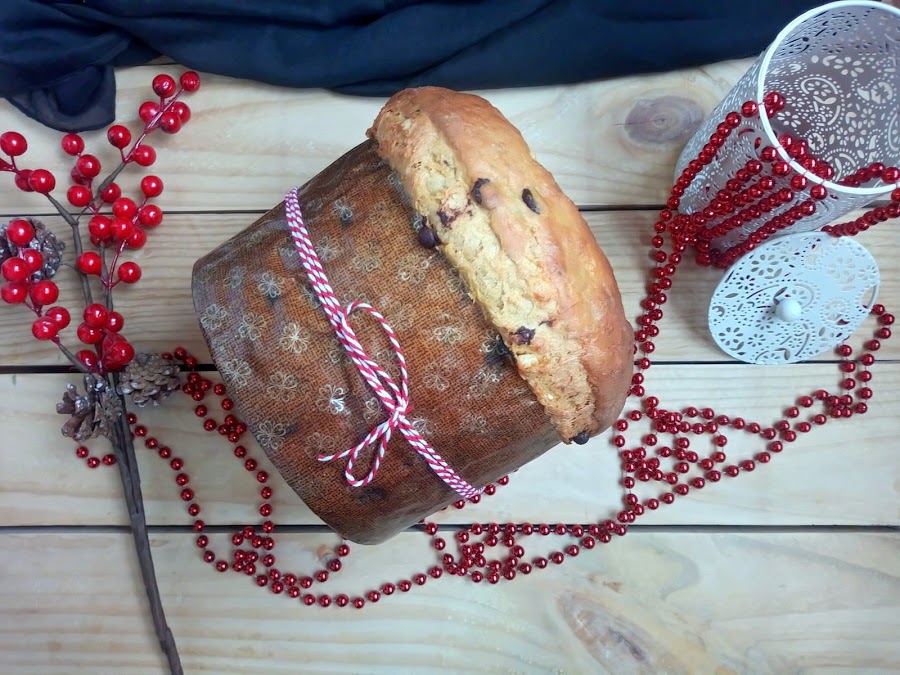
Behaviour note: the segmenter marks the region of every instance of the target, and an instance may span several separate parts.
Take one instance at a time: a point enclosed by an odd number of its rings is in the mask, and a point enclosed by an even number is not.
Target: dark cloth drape
[[[760,0],[730,3],[719,0],[205,0],[1,0],[0,5],[0,94],[28,115],[53,128],[67,131],[98,128],[113,122],[116,67],[143,64],[161,54],[196,70],[298,88],[324,88],[355,95],[385,96],[405,87],[432,84],[458,89],[497,88],[569,83],[624,75],[664,71],[759,54],[792,18],[819,3],[802,0]]]

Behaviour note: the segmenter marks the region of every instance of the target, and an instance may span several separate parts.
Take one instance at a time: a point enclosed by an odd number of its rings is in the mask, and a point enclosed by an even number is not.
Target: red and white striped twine
[[[397,428],[441,480],[466,500],[482,492],[459,476],[414,427],[406,415],[410,412],[408,375],[405,356],[393,329],[384,317],[368,303],[353,302],[342,308],[325,273],[303,221],[296,188],[286,194],[285,203],[287,221],[303,267],[333,329],[344,348],[364,379],[379,399],[388,414],[388,418],[369,432],[357,445],[338,453],[317,456],[320,461],[327,462],[348,457],[344,472],[348,484],[357,488],[371,483],[380,467],[393,431]],[[401,376],[399,384],[366,354],[349,322],[349,316],[358,309],[366,312],[378,321],[388,337],[398,362]],[[362,480],[355,477],[353,469],[361,452],[377,442],[377,450],[369,472]]]

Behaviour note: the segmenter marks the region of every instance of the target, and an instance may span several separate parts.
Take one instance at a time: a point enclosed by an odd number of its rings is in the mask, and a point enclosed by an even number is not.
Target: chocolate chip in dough
[[[519,345],[526,345],[530,344],[536,331],[522,326],[512,333],[515,342]]]
[[[530,189],[525,188],[522,193],[522,199],[523,201],[529,209],[538,214],[541,212]]]
[[[589,441],[590,437],[590,433],[587,431],[582,431],[571,439],[574,443],[581,445],[585,444]]]
[[[428,249],[432,249],[441,243],[434,231],[427,225],[423,224],[417,232],[417,238],[420,245]]]
[[[515,362],[515,355],[510,351],[499,335],[497,335],[491,349],[486,353],[485,364],[489,367],[496,367],[506,362]]]
[[[477,204],[482,204],[481,188],[486,184],[490,182],[490,180],[486,178],[478,178],[475,182],[471,191],[472,197]]]

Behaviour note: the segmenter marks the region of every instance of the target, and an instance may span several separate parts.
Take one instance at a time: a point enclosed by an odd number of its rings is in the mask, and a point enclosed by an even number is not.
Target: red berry
[[[106,203],[114,203],[121,195],[121,188],[114,182],[108,185],[101,193],[101,199]]]
[[[76,267],[82,274],[100,276],[103,270],[103,265],[102,260],[99,254],[92,251],[81,253],[76,262]]]
[[[114,125],[109,128],[107,132],[107,139],[110,144],[118,149],[122,149],[128,145],[131,140],[131,133],[127,128],[121,125]]]
[[[55,188],[56,184],[56,180],[52,173],[44,169],[38,169],[32,171],[28,179],[29,186],[36,192],[43,194],[47,194]]]
[[[140,105],[138,113],[140,119],[148,125],[159,112],[160,108],[158,103],[150,101],[146,101]]]
[[[177,115],[183,125],[187,123],[191,118],[191,111],[188,105],[181,101],[176,101],[171,107],[171,111]]]
[[[112,234],[111,225],[112,221],[108,217],[101,215],[96,215],[89,220],[88,229],[90,234],[101,240],[109,238]]]
[[[118,269],[118,276],[121,281],[129,284],[136,283],[141,278],[142,272],[140,267],[137,263],[131,262],[125,262],[120,265]]]
[[[75,164],[75,169],[83,176],[87,178],[93,178],[99,175],[102,167],[100,161],[93,155],[86,154],[79,157]]]
[[[0,135],[0,149],[6,154],[12,157],[20,156],[26,152],[28,147],[27,142],[23,135],[17,132],[9,131]]]
[[[112,210],[114,215],[121,218],[133,219],[137,212],[137,206],[132,199],[126,197],[117,199],[112,206]]]
[[[85,177],[79,172],[77,168],[73,166],[73,167],[70,171],[70,178],[73,184],[80,185],[89,185],[91,179]]]
[[[0,267],[0,272],[5,280],[10,282],[19,283],[24,282],[30,273],[24,259],[17,257],[11,257],[4,261]]]
[[[67,192],[67,198],[70,204],[76,207],[81,208],[87,206],[90,202],[92,198],[92,193],[87,187],[79,185],[72,185]]]
[[[98,327],[104,327],[109,313],[105,306],[98,303],[94,303],[87,306],[83,313],[83,318],[84,322],[91,326]]]
[[[167,98],[175,93],[177,86],[174,78],[166,74],[159,74],[152,80],[152,88],[155,93],[162,98]]]
[[[181,120],[177,114],[173,112],[168,112],[163,114],[160,120],[160,128],[166,133],[172,134],[176,133],[180,130],[182,125]]]
[[[0,289],[0,299],[9,304],[16,304],[24,302],[27,297],[27,288],[25,284],[21,283],[10,283],[3,285]]]
[[[33,227],[28,221],[21,219],[15,219],[10,222],[7,227],[7,231],[6,235],[10,242],[17,246],[22,247],[26,246],[33,240],[35,235]]]
[[[76,134],[69,133],[63,136],[61,140],[61,145],[64,152],[69,155],[76,156],[83,152],[85,145],[83,139]]]
[[[148,175],[142,178],[140,185],[141,190],[145,196],[149,198],[158,197],[163,191],[163,182],[158,176],[152,175]]]
[[[57,326],[61,330],[65,328],[69,325],[71,318],[69,311],[63,307],[55,306],[49,309],[45,312],[45,316],[52,320]]]
[[[128,247],[136,250],[141,248],[146,244],[147,238],[146,232],[140,228],[135,228],[131,235],[128,237],[127,242]]]
[[[141,166],[150,166],[155,162],[156,158],[155,150],[150,146],[142,144],[136,147],[133,152],[132,160]]]
[[[25,192],[32,192],[33,190],[29,183],[29,178],[32,170],[20,170],[15,177],[14,182],[19,189]]]
[[[104,325],[107,330],[114,333],[118,333],[124,325],[124,317],[119,313],[114,311],[110,311],[107,316]]]
[[[94,371],[97,370],[98,360],[96,353],[89,350],[81,350],[76,353],[76,358],[90,370]]]
[[[35,273],[41,270],[44,262],[43,255],[36,249],[27,248],[20,251],[20,258],[25,261],[25,265],[29,273]]]
[[[151,227],[155,227],[159,225],[163,217],[163,212],[156,204],[149,204],[142,207],[140,212],[139,219],[144,226]]]
[[[78,327],[76,331],[77,336],[80,341],[85,344],[95,344],[101,341],[104,336],[104,331],[100,328],[83,323],[81,323]]]
[[[58,333],[58,327],[50,318],[43,317],[35,319],[32,325],[32,332],[35,338],[39,340],[49,340],[56,337]]]
[[[107,335],[103,342],[102,353],[102,362],[105,367],[110,370],[119,370],[127,365],[133,358],[135,353],[134,349],[127,340],[117,335]]]
[[[200,87],[201,81],[198,73],[194,71],[185,71],[180,77],[180,83],[183,89],[188,92],[196,92]]]
[[[117,217],[111,222],[110,229],[113,237],[117,240],[121,241],[126,239],[130,236],[134,229],[134,224],[130,218],[121,218]]]
[[[52,304],[58,299],[59,291],[57,284],[51,281],[44,280],[32,285],[30,292],[30,296],[34,304],[38,306],[44,306]]]

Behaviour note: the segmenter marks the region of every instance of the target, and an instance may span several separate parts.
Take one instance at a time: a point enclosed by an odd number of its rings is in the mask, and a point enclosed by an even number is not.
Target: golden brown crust
[[[563,193],[549,172],[536,161],[518,130],[483,98],[434,87],[400,91],[386,103],[367,134],[378,142],[378,152],[398,174],[417,211],[423,215],[440,242],[438,248],[459,271],[479,305],[514,354],[519,371],[544,406],[563,440],[581,442],[609,427],[622,409],[632,373],[632,330],[624,314],[620,293],[610,264],[575,205]]]

